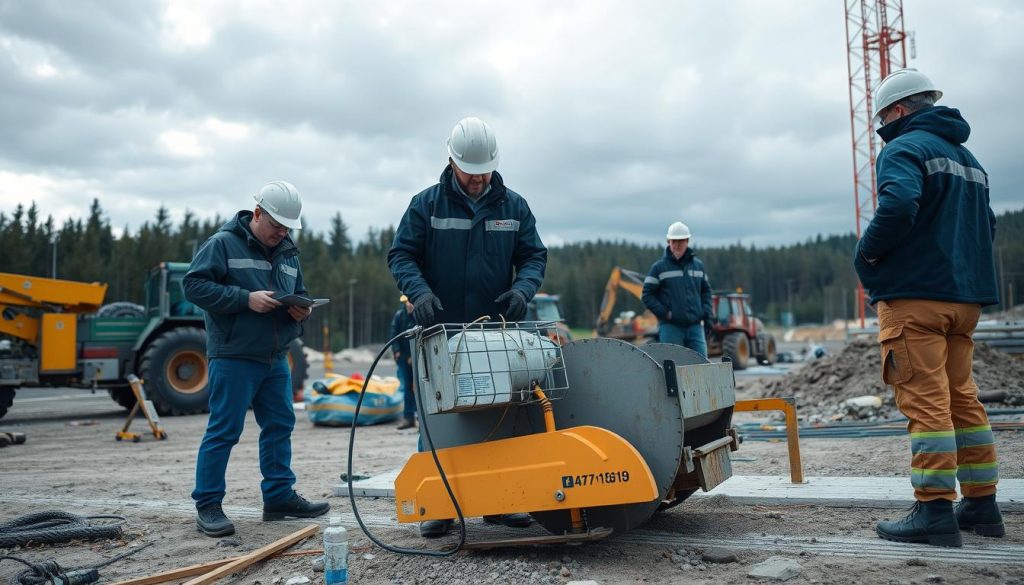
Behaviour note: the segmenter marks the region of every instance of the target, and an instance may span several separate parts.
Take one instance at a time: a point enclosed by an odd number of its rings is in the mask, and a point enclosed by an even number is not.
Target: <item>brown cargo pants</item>
[[[972,335],[980,315],[980,305],[914,299],[878,301],[879,333],[878,340],[881,346],[883,380],[894,387],[896,403],[900,411],[909,419],[908,428],[911,438],[912,459],[911,480],[917,500],[956,499],[955,481],[959,480],[964,497],[979,497],[995,493],[998,476],[994,437],[984,408],[977,398],[978,388],[972,377],[973,347]]]

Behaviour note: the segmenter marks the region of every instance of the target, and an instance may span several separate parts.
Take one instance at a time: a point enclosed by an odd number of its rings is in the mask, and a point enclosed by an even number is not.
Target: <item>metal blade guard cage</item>
[[[416,340],[417,365],[423,407],[428,414],[469,411],[539,401],[532,391],[537,384],[550,400],[562,399],[568,389],[561,347],[548,338],[548,334],[555,330],[555,322],[541,322],[440,324],[421,330]]]

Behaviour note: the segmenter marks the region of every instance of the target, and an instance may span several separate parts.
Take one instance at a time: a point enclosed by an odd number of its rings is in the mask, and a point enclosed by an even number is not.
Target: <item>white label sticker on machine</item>
[[[494,396],[494,390],[493,377],[489,374],[459,374],[457,377],[457,392],[460,399],[464,397],[487,396]]]

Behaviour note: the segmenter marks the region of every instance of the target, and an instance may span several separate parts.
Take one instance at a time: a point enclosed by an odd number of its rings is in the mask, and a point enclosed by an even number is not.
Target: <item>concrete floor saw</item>
[[[501,545],[592,540],[623,532],[641,525],[659,510],[679,504],[698,489],[709,490],[732,476],[730,453],[739,446],[731,422],[735,399],[735,383],[730,363],[712,363],[695,352],[674,344],[650,344],[638,347],[619,340],[600,338],[576,340],[560,347],[546,336],[554,323],[444,324],[420,330],[415,341],[417,392],[430,440],[423,438],[427,450],[411,456],[394,483],[399,522],[457,518],[453,495],[464,517],[527,512],[551,535],[543,538],[530,537]],[[438,462],[451,489],[449,495]],[[430,451],[431,442],[436,452],[437,464]]]

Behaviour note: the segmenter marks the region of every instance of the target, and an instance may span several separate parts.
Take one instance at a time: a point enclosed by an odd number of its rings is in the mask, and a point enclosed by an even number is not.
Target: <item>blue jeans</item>
[[[707,349],[706,340],[702,324],[698,323],[686,326],[682,326],[665,323],[659,323],[659,341],[663,343],[671,343],[684,346],[700,354],[707,358]]]
[[[196,484],[192,496],[198,507],[221,502],[226,490],[225,474],[231,450],[240,438],[248,409],[251,404],[257,422],[261,429],[259,440],[259,462],[263,479],[261,485],[264,504],[275,504],[291,499],[296,478],[290,467],[291,457],[290,437],[296,420],[292,404],[291,375],[284,357],[270,364],[245,359],[215,358],[209,364],[210,412],[207,429],[200,446],[196,464]]]
[[[397,376],[400,382],[400,390],[402,391],[404,403],[403,412],[403,417],[412,419],[416,417],[416,407],[413,382],[414,377],[411,364],[406,361],[408,357],[403,355],[399,357],[400,361],[397,365]]]

